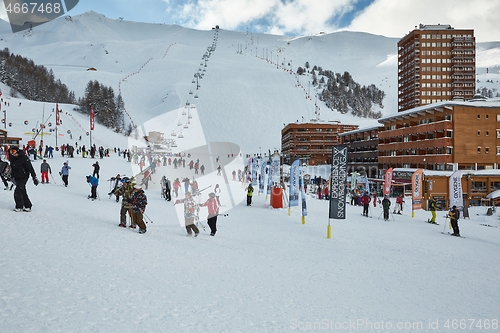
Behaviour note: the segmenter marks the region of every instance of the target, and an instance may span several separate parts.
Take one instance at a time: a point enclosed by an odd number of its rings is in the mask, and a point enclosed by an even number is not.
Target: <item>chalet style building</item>
[[[336,122],[312,122],[310,123],[291,123],[285,126],[281,132],[281,151],[283,159],[283,163],[290,164],[296,159],[300,159],[304,163],[311,165],[331,164],[332,154],[332,147],[339,144],[339,134],[357,129],[359,125],[347,125]]]
[[[466,100],[471,99],[475,93],[475,75],[476,67],[475,63],[476,45],[473,29],[455,29],[449,25],[421,25],[417,27],[398,42],[398,111],[404,111],[419,106],[448,101],[458,98]]]
[[[356,171],[359,174],[365,174],[370,178],[378,178],[378,135],[379,129],[384,127],[381,125],[372,127],[359,129],[339,134],[340,144],[348,146],[348,172]]]
[[[1,130],[0,128],[0,146],[4,147],[7,146],[20,146],[20,141],[21,143],[22,138],[14,137],[10,137],[8,136],[8,132],[5,130]]]
[[[379,119],[383,127],[378,134],[378,163],[380,171],[379,177],[390,167],[411,168],[422,168],[430,170],[450,171],[455,170],[475,170],[498,169],[500,165],[500,101],[471,100],[467,102],[451,101],[422,106]]]

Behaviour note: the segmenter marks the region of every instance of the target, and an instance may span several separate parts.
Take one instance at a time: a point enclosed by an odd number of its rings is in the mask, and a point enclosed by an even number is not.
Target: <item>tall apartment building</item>
[[[398,110],[402,111],[423,105],[456,99],[463,100],[471,99],[475,93],[475,47],[474,29],[455,29],[449,25],[421,25],[417,27],[398,42]]]

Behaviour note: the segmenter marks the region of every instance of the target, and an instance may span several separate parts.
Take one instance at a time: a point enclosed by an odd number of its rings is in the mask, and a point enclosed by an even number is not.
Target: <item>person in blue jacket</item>
[[[93,200],[97,198],[97,192],[98,180],[96,177],[89,175],[87,177],[86,175],[87,183],[89,183],[91,186],[91,195],[90,195],[87,197]]]

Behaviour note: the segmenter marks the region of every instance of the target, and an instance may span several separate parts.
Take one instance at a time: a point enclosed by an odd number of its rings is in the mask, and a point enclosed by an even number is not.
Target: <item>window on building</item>
[[[487,115],[489,114],[485,115],[485,119],[489,119],[489,115]]]
[[[446,147],[446,154],[452,155],[453,153],[453,147]]]
[[[485,134],[485,136],[489,136],[489,131],[486,131]]]
[[[485,147],[485,153],[488,154],[489,152],[489,147]]]
[[[497,121],[500,121],[500,114],[497,114]]]
[[[479,129],[477,132],[477,136],[480,136],[481,135],[481,131]]]
[[[481,152],[481,148],[479,145],[477,148],[477,153],[480,154]]]
[[[471,182],[471,190],[474,192],[486,192],[486,182]]]
[[[477,119],[481,119],[481,115],[478,114],[477,117]]]
[[[497,139],[500,139],[500,130],[497,130]]]
[[[491,182],[490,185],[490,190],[492,191],[500,189],[500,182]]]
[[[497,147],[497,155],[500,155],[500,147]]]

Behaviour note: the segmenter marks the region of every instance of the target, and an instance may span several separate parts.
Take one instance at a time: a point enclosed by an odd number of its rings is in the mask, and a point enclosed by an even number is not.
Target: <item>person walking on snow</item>
[[[401,214],[401,213],[403,209],[404,199],[404,195],[402,194],[396,198],[396,205],[395,209],[393,213],[396,213],[396,209],[398,210],[397,214]]]
[[[246,187],[247,193],[247,206],[251,206],[252,202],[252,198],[254,189],[251,183],[250,182],[247,188]]]
[[[452,208],[449,213],[450,221],[453,231],[453,234],[451,235],[455,236],[460,237],[460,233],[459,229],[458,222],[460,215],[460,213],[456,206],[454,205]]]
[[[41,165],[40,166],[41,178],[41,182],[42,184],[47,183],[49,183],[49,178],[48,173],[52,174],[50,165],[46,162],[46,159],[43,159],[43,161]]]
[[[97,160],[92,166],[94,167],[93,173],[92,176],[97,178],[98,180],[99,178],[99,176],[100,166]]]
[[[120,212],[120,221],[119,226],[125,228],[127,227],[126,218],[127,213],[131,215],[131,210],[132,206],[128,200],[131,196],[134,189],[135,183],[133,183],[131,179],[127,177],[123,177],[121,180],[122,184],[121,186],[114,189],[107,195],[113,194],[118,197],[122,196],[122,202]],[[133,228],[137,227],[132,220],[130,227]]]
[[[31,212],[32,204],[27,194],[26,185],[30,175],[31,175],[35,187],[39,184],[36,174],[29,158],[23,151],[16,147],[14,147],[9,150],[9,157],[12,175],[12,180],[16,187],[14,191],[15,211],[18,212],[24,211]]]
[[[67,162],[64,162],[60,172],[59,173],[62,178],[63,182],[66,188],[68,185],[69,171],[71,168],[68,164]]]
[[[214,237],[217,230],[216,226],[218,214],[219,214],[219,205],[216,198],[216,194],[214,193],[209,193],[209,199],[204,203],[200,205],[208,208],[207,224],[209,225],[211,231],[210,235]]]
[[[87,183],[89,183],[91,186],[91,195],[88,196],[89,199],[95,200],[97,197],[98,178],[94,177],[95,176],[88,175],[87,177],[86,175]]]
[[[363,211],[362,215],[368,217],[369,205],[371,199],[367,192],[365,192],[361,198],[361,202],[363,206]]]
[[[391,202],[388,195],[385,195],[384,198],[381,203],[382,204],[384,220],[387,221],[389,220],[389,215]]]
[[[184,203],[184,209],[185,227],[188,235],[191,236],[193,231],[196,238],[199,234],[199,230],[194,222],[195,217],[195,213],[196,203],[192,197],[190,192],[185,192],[185,199],[177,199],[174,204],[175,205],[180,203]]]
[[[139,226],[139,233],[142,234],[146,233],[146,225],[143,219],[144,212],[147,204],[147,197],[145,193],[141,187],[136,187],[133,191],[130,199],[129,200],[132,205],[131,211],[132,209],[132,222]]]
[[[436,210],[438,207],[438,206],[435,200],[431,197],[429,204],[429,209],[431,212],[432,217],[431,218],[428,222],[433,224],[437,224],[436,219]]]
[[[216,197],[217,203],[220,207],[221,206],[220,199],[221,188],[220,188],[219,184],[216,184],[215,188],[214,189],[215,199]]]

